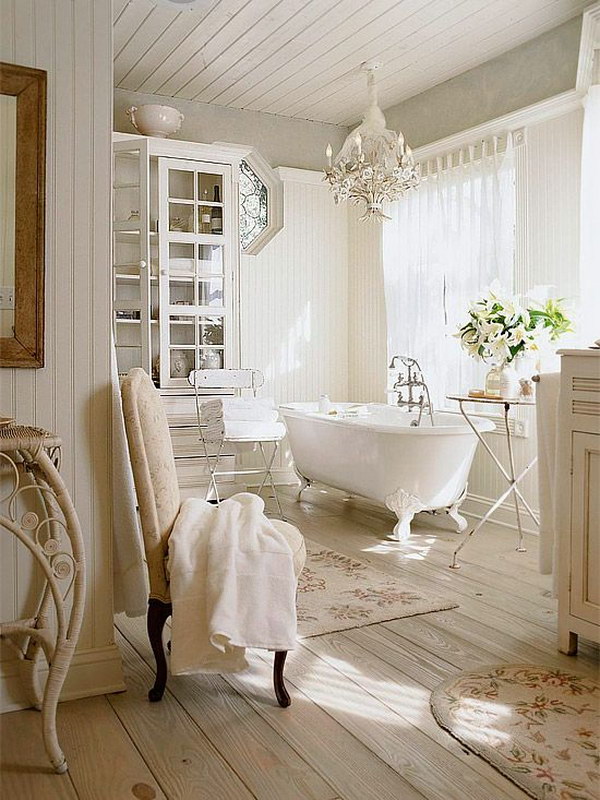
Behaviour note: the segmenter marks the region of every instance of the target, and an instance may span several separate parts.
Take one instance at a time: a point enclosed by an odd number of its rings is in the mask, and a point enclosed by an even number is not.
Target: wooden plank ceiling
[[[377,79],[383,109],[425,90],[565,22],[582,11],[589,0],[206,0],[185,11],[159,0],[114,0],[114,54],[115,86],[125,89],[344,125],[359,119],[365,104],[364,78],[357,72],[362,61],[375,59],[384,62]]]

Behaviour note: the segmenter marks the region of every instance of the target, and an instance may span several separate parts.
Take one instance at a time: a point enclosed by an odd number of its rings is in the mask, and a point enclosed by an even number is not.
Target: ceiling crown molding
[[[481,124],[428,144],[415,148],[413,152],[416,159],[422,162],[433,157],[446,153],[487,137],[519,129],[557,117],[582,107],[582,93],[572,89],[529,106],[487,121]]]
[[[593,81],[594,52],[600,49],[600,2],[598,2],[588,8],[583,13],[579,55],[576,82],[576,91],[585,94],[588,90]]]

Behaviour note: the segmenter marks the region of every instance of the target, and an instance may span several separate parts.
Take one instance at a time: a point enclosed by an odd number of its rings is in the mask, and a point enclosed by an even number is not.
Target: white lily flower
[[[470,356],[475,357],[479,355],[480,344],[479,340],[475,341],[466,343],[466,350]]]
[[[479,324],[479,330],[481,335],[489,342],[493,341],[502,334],[503,326],[501,323],[482,320]]]
[[[510,357],[510,349],[506,339],[506,334],[502,334],[502,335],[489,344],[488,346],[492,357],[499,360],[503,360]]]
[[[508,343],[512,346],[516,346],[527,340],[528,336],[525,326],[522,324],[518,324],[513,328],[508,337]]]

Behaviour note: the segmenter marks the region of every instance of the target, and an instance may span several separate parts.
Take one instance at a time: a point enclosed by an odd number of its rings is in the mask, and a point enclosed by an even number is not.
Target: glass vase
[[[491,397],[500,397],[500,387],[501,365],[498,364],[494,364],[487,373],[485,379],[485,395]]]
[[[520,389],[519,377],[517,372],[513,363],[504,363],[501,368],[499,373],[500,381],[500,396],[504,399],[514,399],[519,397]]]

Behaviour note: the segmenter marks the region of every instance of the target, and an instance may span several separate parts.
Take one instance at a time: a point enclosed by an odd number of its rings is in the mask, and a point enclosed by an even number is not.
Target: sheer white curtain
[[[495,139],[423,165],[425,177],[420,187],[394,205],[392,221],[385,224],[383,257],[388,333],[388,355],[402,354],[417,358],[431,391],[436,408],[447,406],[446,394],[481,386],[486,367],[469,358],[452,335],[465,316],[469,304],[496,279],[508,290],[512,289],[514,280],[515,222],[515,169],[511,136],[502,145]]]
[[[598,310],[600,303],[600,227],[599,223],[600,195],[600,83],[589,87],[585,102],[582,148],[581,194],[580,212],[581,220],[580,237],[580,269],[581,291],[579,335],[579,345],[587,347],[595,340],[600,338],[600,321],[598,317]],[[596,55],[597,80],[600,80],[600,50]]]

